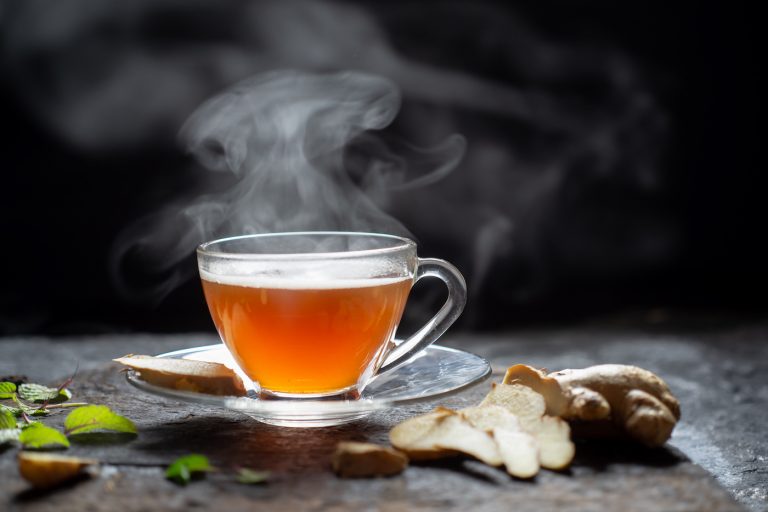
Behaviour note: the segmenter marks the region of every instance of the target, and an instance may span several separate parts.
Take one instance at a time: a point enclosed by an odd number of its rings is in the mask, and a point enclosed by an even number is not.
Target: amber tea
[[[411,287],[411,279],[371,279],[351,281],[263,283],[240,280],[225,282],[204,276],[202,282],[212,318],[220,335],[242,370],[264,388],[280,393],[323,393],[355,387],[363,376],[375,370],[394,335]]]

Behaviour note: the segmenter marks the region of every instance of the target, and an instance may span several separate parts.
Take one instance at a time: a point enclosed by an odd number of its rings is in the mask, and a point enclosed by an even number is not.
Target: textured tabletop
[[[507,365],[518,362],[555,369],[611,362],[641,365],[663,376],[680,399],[684,414],[668,446],[657,450],[607,443],[578,443],[576,459],[567,473],[542,471],[532,483],[512,479],[504,472],[467,459],[412,466],[398,477],[343,481],[330,472],[329,456],[338,440],[367,440],[383,443],[392,424],[440,404],[455,408],[475,403],[487,392],[489,380],[454,396],[429,403],[378,413],[346,426],[312,429],[288,429],[264,425],[238,413],[174,402],[141,393],[128,385],[111,359],[129,352],[150,354],[216,342],[210,334],[166,335],[124,335],[60,338],[0,338],[0,375],[25,374],[32,380],[53,384],[63,379],[79,364],[78,375],[71,388],[77,400],[106,404],[136,422],[140,436],[115,444],[72,444],[69,454],[97,458],[103,463],[95,476],[50,493],[31,493],[15,470],[15,448],[0,454],[0,510],[181,510],[213,508],[220,510],[618,510],[718,511],[768,509],[765,423],[768,418],[768,326],[742,323],[737,327],[664,328],[649,326],[590,325],[558,329],[542,329],[490,335],[459,334],[445,339],[444,344],[475,352],[491,360],[497,381]],[[163,468],[177,456],[192,452],[206,454],[220,471],[183,489],[163,479]],[[267,485],[247,486],[234,482],[229,470],[239,465],[271,470],[273,476]],[[59,427],[63,414],[46,421]]]

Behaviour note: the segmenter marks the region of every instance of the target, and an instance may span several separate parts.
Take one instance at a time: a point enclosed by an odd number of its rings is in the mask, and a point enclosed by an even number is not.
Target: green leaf
[[[7,410],[0,410],[0,446],[17,440],[21,430],[17,426],[16,418],[12,412]]]
[[[5,429],[13,429],[17,428],[15,415],[9,410],[1,409],[0,412],[0,430]]]
[[[0,399],[12,399],[17,389],[15,384],[11,382],[0,382]]]
[[[137,429],[134,423],[129,419],[119,415],[110,410],[107,406],[101,405],[90,405],[74,409],[66,418],[64,424],[65,434],[70,435],[101,430],[137,434]]]
[[[252,485],[266,483],[269,479],[272,474],[268,471],[257,471],[252,469],[246,468],[241,468],[237,474],[237,480],[239,483]]]
[[[52,448],[69,447],[69,440],[60,432],[50,427],[45,426],[41,423],[35,423],[22,430],[18,437],[18,439],[25,448],[39,449]]]
[[[20,408],[12,407],[7,406],[0,404],[0,411],[5,411],[9,412],[15,416],[16,417],[20,417],[21,415],[22,410]]]
[[[194,474],[200,474],[209,471],[213,469],[210,465],[208,458],[202,455],[196,454],[191,454],[179,458],[169,465],[165,474],[166,478],[181,485],[186,485],[191,479]]]
[[[47,387],[39,384],[29,383],[24,383],[19,386],[17,392],[19,396],[23,399],[31,402],[40,403],[46,402],[52,404],[60,403],[69,400],[72,396],[70,391],[66,389],[60,389]]]

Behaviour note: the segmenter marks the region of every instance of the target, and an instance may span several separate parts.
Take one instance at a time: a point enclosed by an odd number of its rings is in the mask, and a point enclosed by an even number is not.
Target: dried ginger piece
[[[84,468],[99,463],[95,460],[54,454],[23,451],[18,454],[17,460],[19,472],[23,478],[36,488],[44,489],[53,487],[79,476]]]
[[[133,369],[138,372],[141,379],[152,384],[173,389],[216,395],[235,396],[243,396],[247,393],[242,380],[233,370],[219,363],[180,359],[155,358],[151,356],[130,354],[113,360]]]
[[[453,456],[459,453],[470,455],[492,466],[497,466],[503,463],[500,453],[491,435],[483,430],[477,429],[459,413],[450,409],[439,407],[434,411],[425,415],[413,417],[395,426],[390,432],[390,441],[395,448],[404,452],[413,460],[428,460]]]
[[[332,468],[339,476],[347,478],[361,477],[388,476],[401,473],[408,466],[408,457],[394,449],[370,443],[356,442],[340,442],[337,446],[332,458]]]

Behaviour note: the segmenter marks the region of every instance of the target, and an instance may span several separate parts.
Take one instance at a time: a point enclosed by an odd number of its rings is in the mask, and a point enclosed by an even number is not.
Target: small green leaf
[[[0,411],[5,411],[9,412],[15,416],[16,417],[20,417],[21,415],[22,410],[20,408],[12,407],[7,406],[0,404]]]
[[[17,428],[15,415],[9,410],[0,409],[0,430],[5,429],[13,429]]]
[[[129,419],[119,415],[110,410],[107,406],[101,405],[89,405],[73,410],[66,418],[64,424],[65,433],[68,435],[79,434],[99,430],[103,430],[126,433],[137,434],[137,429],[134,423]]]
[[[5,410],[0,410],[0,446],[17,440],[21,430],[17,426],[16,418],[12,412]]]
[[[199,474],[210,471],[213,469],[210,465],[208,458],[202,455],[196,454],[191,454],[179,458],[169,465],[165,474],[166,478],[181,485],[186,485],[191,479],[194,474]]]
[[[0,399],[11,399],[15,394],[17,388],[15,384],[11,382],[0,382]]]
[[[247,468],[240,468],[237,474],[237,481],[240,483],[249,485],[266,483],[272,474],[268,471],[258,471]]]
[[[39,423],[35,423],[22,430],[18,437],[18,439],[25,448],[39,449],[52,448],[69,447],[69,440],[60,432],[52,428]]]
[[[39,384],[27,383],[19,385],[17,392],[20,397],[30,402],[41,403],[46,402],[52,404],[64,402],[70,399],[72,395],[70,391],[66,389],[60,389],[47,387]]]

